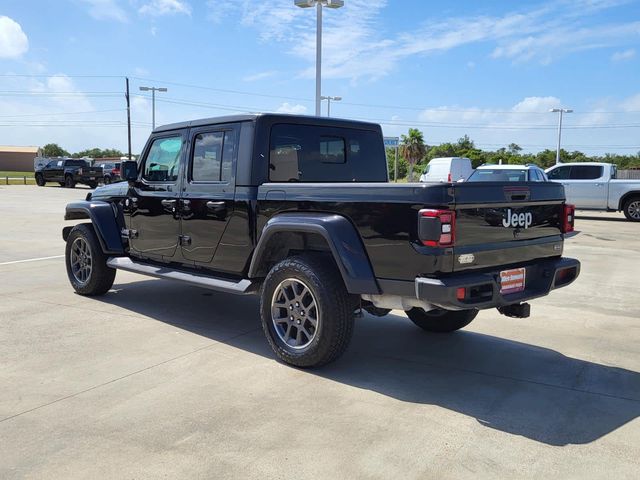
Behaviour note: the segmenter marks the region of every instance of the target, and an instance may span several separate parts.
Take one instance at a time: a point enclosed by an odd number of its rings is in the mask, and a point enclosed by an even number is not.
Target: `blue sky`
[[[381,122],[386,135],[400,135],[412,125],[422,130],[429,145],[454,140],[467,133],[482,148],[495,149],[515,141],[530,152],[555,147],[557,118],[547,110],[561,105],[576,110],[565,118],[563,146],[592,153],[640,151],[640,1],[616,0],[532,1],[508,2],[489,1],[345,0],[345,8],[324,11],[323,95],[343,96],[343,102],[332,104],[332,115]],[[133,150],[138,153],[150,131],[151,111],[149,96],[137,90],[140,85],[165,86],[170,91],[158,95],[157,124],[245,111],[275,111],[310,114],[314,113],[315,11],[293,7],[293,0],[55,0],[3,0],[0,9],[0,145],[42,145],[53,141],[72,151],[95,146],[127,149],[123,92],[125,74],[130,77],[132,92]]]

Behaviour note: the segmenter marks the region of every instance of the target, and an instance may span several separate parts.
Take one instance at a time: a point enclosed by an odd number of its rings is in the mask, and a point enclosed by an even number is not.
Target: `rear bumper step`
[[[495,271],[484,273],[456,274],[445,278],[435,279],[418,277],[415,281],[415,294],[418,299],[448,310],[483,309],[518,304],[534,298],[545,296],[552,290],[566,286],[573,282],[578,277],[580,270],[580,263],[577,259],[565,258],[558,258],[533,264],[526,267],[526,282],[524,291],[508,294],[500,294],[500,271]],[[465,295],[460,299],[463,288]]]
[[[112,257],[107,260],[107,265],[112,268],[127,271],[158,278],[178,281],[205,288],[227,293],[242,294],[251,294],[256,292],[257,288],[257,284],[247,279],[235,281],[174,269],[168,267],[145,263],[133,260],[127,257]]]

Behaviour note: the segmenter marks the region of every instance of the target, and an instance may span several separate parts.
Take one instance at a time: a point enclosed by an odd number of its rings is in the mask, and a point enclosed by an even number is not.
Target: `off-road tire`
[[[67,188],[75,188],[76,184],[76,183],[71,175],[66,175],[65,178],[64,186]]]
[[[103,184],[106,185],[110,184],[111,182],[111,177],[109,176],[104,176],[103,180]]]
[[[45,186],[46,183],[42,174],[39,173],[35,175],[35,181],[37,186],[41,187]]]
[[[454,311],[438,309],[427,312],[420,308],[413,308],[405,312],[410,320],[419,327],[429,332],[442,333],[449,333],[460,329],[466,326],[472,322],[478,314],[478,310],[474,309],[468,310]]]
[[[71,231],[67,239],[65,254],[65,261],[68,277],[71,284],[76,292],[81,295],[90,296],[103,295],[112,287],[116,274],[116,270],[109,267],[106,265],[107,257],[102,251],[102,249],[92,224],[87,223],[76,225]],[[72,250],[77,239],[84,241],[89,251],[91,269],[85,282],[80,281],[74,273],[72,262]]]
[[[323,255],[301,255],[288,258],[275,265],[268,274],[262,286],[260,307],[263,330],[271,347],[279,359],[288,364],[303,368],[318,367],[336,360],[347,348],[352,337],[354,321],[354,297],[348,293],[338,270],[331,258]],[[285,342],[277,332],[272,313],[277,303],[276,294],[284,283],[292,280],[305,286],[311,294],[316,305],[317,327],[306,345],[294,347]],[[295,322],[291,325],[297,329]],[[312,315],[310,310],[307,315]]]
[[[97,182],[89,182],[88,185],[91,189],[93,189],[97,188],[98,184]]]
[[[623,208],[623,212],[628,221],[640,222],[640,197],[633,197],[625,201]]]

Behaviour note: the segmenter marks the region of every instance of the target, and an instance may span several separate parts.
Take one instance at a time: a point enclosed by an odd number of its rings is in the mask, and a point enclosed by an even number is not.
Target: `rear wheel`
[[[103,181],[104,184],[107,185],[111,183],[111,177],[109,176],[104,176]]]
[[[93,181],[94,182],[89,182],[88,185],[90,188],[95,189],[97,186],[98,185],[97,182]]]
[[[37,185],[41,187],[45,185],[45,183],[46,183],[42,174],[39,173],[35,175],[35,181]]]
[[[628,220],[638,222],[640,221],[640,197],[635,197],[626,201],[624,205],[623,210],[625,216]]]
[[[71,284],[78,294],[90,296],[101,295],[107,292],[113,284],[117,271],[107,266],[107,258],[103,252],[96,234],[91,224],[81,224],[75,226],[69,234],[66,245],[65,258],[67,273]]]
[[[271,348],[282,361],[298,367],[317,367],[328,363],[336,359],[346,350],[352,335],[354,320],[353,298],[348,293],[336,267],[330,259],[305,255],[284,260],[272,268],[264,282],[261,297],[261,317],[263,329]]]
[[[441,309],[432,310],[428,312],[420,308],[413,308],[405,312],[412,322],[423,329],[430,332],[445,333],[458,330],[466,326],[472,322],[478,314],[478,310],[474,309],[470,310],[453,311]]]
[[[75,186],[76,184],[71,175],[66,175],[65,178],[64,186],[67,188],[75,188]]]

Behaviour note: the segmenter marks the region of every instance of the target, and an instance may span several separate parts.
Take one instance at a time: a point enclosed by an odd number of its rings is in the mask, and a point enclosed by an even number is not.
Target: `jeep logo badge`
[[[522,228],[527,229],[532,223],[532,212],[520,213],[515,213],[509,208],[505,213],[506,218],[503,218],[502,225],[506,228],[512,227],[515,228]]]

